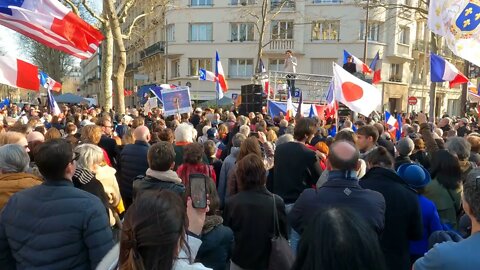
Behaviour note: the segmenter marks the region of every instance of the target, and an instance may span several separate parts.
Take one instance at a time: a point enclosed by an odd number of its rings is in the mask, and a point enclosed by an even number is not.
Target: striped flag
[[[381,80],[381,67],[380,65],[377,69],[377,64],[379,60],[379,51],[377,51],[377,53],[372,61],[370,65],[370,69],[374,72],[372,82],[372,84],[376,84],[380,82]]]
[[[100,31],[87,23],[57,0],[2,0],[0,3],[0,24],[37,41],[49,47],[65,52],[81,59],[86,59],[92,56],[98,48],[100,43],[104,38]]]

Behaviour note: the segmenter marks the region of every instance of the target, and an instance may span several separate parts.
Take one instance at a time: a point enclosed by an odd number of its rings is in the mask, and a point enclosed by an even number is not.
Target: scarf
[[[202,234],[205,234],[213,230],[214,228],[223,223],[223,219],[221,216],[213,215],[211,216],[206,216],[204,225],[202,229]]]
[[[171,182],[179,184],[183,182],[182,181],[178,176],[177,173],[171,170],[165,171],[156,171],[149,168],[146,172],[146,175],[163,181]]]
[[[77,168],[73,176],[73,180],[75,180],[82,184],[87,184],[94,178],[94,174],[89,171],[85,169],[79,168]]]

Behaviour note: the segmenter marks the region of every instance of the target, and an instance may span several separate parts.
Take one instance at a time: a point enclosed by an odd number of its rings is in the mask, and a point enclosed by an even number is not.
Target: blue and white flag
[[[204,69],[200,68],[199,71],[199,80],[214,81],[216,81],[215,73],[210,71],[208,71]]]
[[[61,111],[59,107],[52,94],[51,93],[50,89],[47,89],[48,103],[50,110],[52,115],[58,115],[62,112]]]

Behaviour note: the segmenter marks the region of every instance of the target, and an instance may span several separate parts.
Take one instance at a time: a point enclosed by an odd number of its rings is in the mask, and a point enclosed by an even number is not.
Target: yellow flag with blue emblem
[[[429,8],[428,23],[430,29],[434,33],[444,37],[446,44],[454,54],[469,61],[480,67],[480,0],[431,0]]]

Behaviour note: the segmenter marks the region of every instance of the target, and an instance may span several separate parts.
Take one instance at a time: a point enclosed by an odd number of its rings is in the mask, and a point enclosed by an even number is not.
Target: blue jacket
[[[131,200],[132,196],[133,184],[134,178],[141,175],[145,175],[146,171],[148,168],[147,156],[150,145],[147,142],[136,140],[134,144],[130,144],[125,146],[120,155],[120,177],[119,186],[123,200]]]
[[[12,196],[0,216],[0,268],[4,270],[15,269],[37,269],[54,270],[73,269],[77,270],[94,269],[104,256],[113,246],[112,233],[104,206],[96,196],[76,188],[67,179],[57,181],[47,181],[40,185],[19,192]]]
[[[450,270],[454,269],[469,270],[478,270],[480,265],[480,256],[478,256],[478,252],[480,249],[480,233],[477,232],[468,238],[459,242],[446,242],[439,244],[437,244],[431,249],[421,258],[416,261],[413,268],[415,270]]]
[[[234,241],[234,236],[233,232],[229,227],[219,224],[210,231],[206,233],[203,233],[201,237],[202,243],[199,249],[196,257],[196,261],[201,263],[205,266],[213,269],[214,270],[222,270],[226,269],[227,264],[230,260],[232,252]]]
[[[416,241],[410,241],[410,255],[418,255],[422,256],[428,251],[429,247],[429,238],[432,233],[443,229],[440,220],[437,210],[434,203],[422,195],[418,195],[418,198],[421,210],[423,225],[423,236],[422,240]]]

